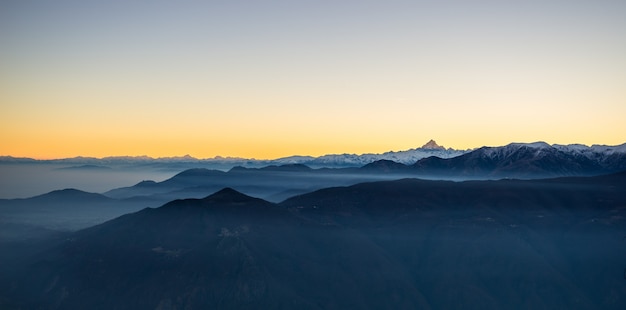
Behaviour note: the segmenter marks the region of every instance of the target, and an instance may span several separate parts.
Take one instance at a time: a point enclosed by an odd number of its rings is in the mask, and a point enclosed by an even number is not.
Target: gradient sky
[[[626,1],[228,1],[6,1],[0,1],[0,155],[46,158],[125,155],[174,156],[189,154],[196,157],[231,156],[269,158],[300,154],[384,152],[418,147],[432,138],[447,147],[464,148],[541,140],[550,143],[617,144],[626,143]]]

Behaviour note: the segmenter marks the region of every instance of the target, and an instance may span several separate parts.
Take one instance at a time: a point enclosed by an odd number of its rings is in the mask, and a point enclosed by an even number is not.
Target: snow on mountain
[[[297,155],[275,159],[261,159],[217,156],[212,158],[199,159],[188,155],[176,157],[168,157],[154,158],[146,156],[120,156],[100,158],[86,157],[80,157],[46,160],[42,162],[65,164],[91,164],[96,165],[100,164],[121,165],[148,164],[175,165],[197,165],[212,166],[219,165],[220,169],[229,169],[235,166],[252,167],[260,167],[270,165],[302,164],[317,168],[326,167],[332,168],[349,167],[359,167],[380,160],[389,160],[404,164],[412,164],[423,158],[433,156],[444,158],[451,158],[465,153],[470,150],[463,150],[447,149],[437,144],[433,139],[421,147],[402,151],[391,151],[380,154],[369,153],[363,154],[330,154],[317,157]],[[21,162],[26,160],[37,161],[33,159],[19,159],[6,156],[0,158],[4,162]]]
[[[626,143],[614,146],[600,145],[596,145],[588,146],[580,144],[558,145],[557,143],[551,146],[561,151],[566,152],[572,154],[577,154],[582,155],[589,158],[596,158],[599,156],[606,156],[616,154],[626,154]]]
[[[528,148],[534,151],[536,155],[540,155],[542,151],[546,151],[552,148],[549,144],[539,141],[541,142],[525,143],[511,143],[507,145],[498,147],[484,147],[480,148],[480,149],[484,155],[490,158],[503,158],[507,157],[523,148]]]
[[[581,155],[591,159],[598,159],[596,158],[616,154],[626,154],[626,143],[617,146],[597,145],[588,146],[581,144],[573,144],[565,145],[555,144],[551,145],[542,141],[529,143],[511,143],[505,146],[497,147],[483,147],[484,151],[484,154],[491,156],[506,154],[516,151],[521,148],[525,147],[534,149],[538,152],[542,150],[547,151],[554,150],[573,155]]]
[[[494,159],[503,159],[508,157],[522,149],[533,152],[535,156],[546,156],[555,152],[598,162],[603,166],[620,168],[626,158],[626,143],[617,146],[597,145],[588,146],[580,144],[561,145],[557,144],[551,145],[542,141],[530,143],[511,143],[505,146],[493,147],[483,147],[473,150],[456,150],[438,145],[433,139],[420,147],[402,151],[393,151],[377,154],[372,153],[358,154],[330,154],[317,157],[307,156],[292,156],[275,159],[262,160],[251,158],[225,157],[217,156],[213,158],[198,159],[188,155],[177,157],[152,158],[147,156],[121,156],[100,158],[82,157],[48,160],[42,162],[65,164],[105,164],[120,165],[149,164],[174,165],[180,169],[181,165],[194,166],[200,165],[227,170],[235,166],[252,167],[260,167],[270,165],[279,165],[302,164],[315,168],[327,167],[331,168],[348,167],[360,167],[381,160],[388,160],[407,165],[411,165],[422,159],[435,156],[444,159],[453,158],[474,151],[480,151],[481,156]],[[2,156],[0,162],[38,162],[37,160],[25,158],[15,158],[8,156]]]
[[[431,140],[420,148],[411,149],[403,151],[391,151],[380,154],[367,153],[359,155],[355,154],[331,154],[322,156],[301,162],[300,163],[315,167],[335,167],[362,166],[380,160],[389,160],[404,164],[412,164],[423,158],[434,156],[442,158],[452,158],[469,152],[471,150],[463,150],[447,149],[437,144],[434,140]],[[283,160],[278,158],[278,161]]]
[[[310,161],[315,159],[315,157],[310,156],[306,156],[294,155],[296,156],[292,156],[276,159],[270,161],[274,164],[277,165],[298,164]]]
[[[539,142],[527,143],[512,143],[509,145],[514,146],[524,146],[537,149],[541,149],[550,148],[551,146],[545,142],[541,141],[537,141]]]
[[[534,174],[543,174],[547,176],[570,175],[585,175],[616,172],[626,169],[626,144],[615,146],[587,146],[579,144],[565,145],[550,145],[544,142],[536,142],[532,143],[513,143],[499,147],[483,147],[455,159],[454,163],[445,163],[449,166],[470,171],[481,171],[490,175],[510,175],[515,172],[518,176]],[[421,162],[418,166],[428,168],[431,164]]]

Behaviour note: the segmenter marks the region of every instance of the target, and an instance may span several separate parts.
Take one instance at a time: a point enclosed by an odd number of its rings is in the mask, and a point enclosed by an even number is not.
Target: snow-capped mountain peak
[[[551,148],[552,146],[545,142],[541,141],[536,141],[538,142],[526,143],[511,143],[507,146],[524,147],[522,146],[539,149],[547,148]]]

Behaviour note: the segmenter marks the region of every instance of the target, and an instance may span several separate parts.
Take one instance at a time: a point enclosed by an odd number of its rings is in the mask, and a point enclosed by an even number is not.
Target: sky
[[[294,155],[319,155],[333,153],[375,153],[416,148],[433,138],[443,146],[462,149],[522,142],[574,143],[618,145],[626,141],[626,1],[310,1],[129,1],[20,1],[0,1],[0,155],[46,159],[79,156],[170,156],[272,158]]]

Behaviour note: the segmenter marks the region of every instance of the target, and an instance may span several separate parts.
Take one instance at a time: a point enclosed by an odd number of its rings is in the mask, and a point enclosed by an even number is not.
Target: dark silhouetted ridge
[[[313,169],[306,165],[302,164],[287,164],[283,165],[271,165],[260,168],[248,168],[240,166],[236,166],[230,169],[228,173],[235,172],[296,172],[301,171],[305,172],[313,170]]]
[[[235,166],[233,167],[228,171],[229,173],[234,172],[239,172],[251,170],[247,168],[242,166]]]
[[[157,184],[158,183],[152,180],[145,180],[140,182],[133,186],[140,187],[146,187],[153,186]]]
[[[58,168],[58,170],[114,170],[110,167],[100,165],[88,164],[84,164],[86,165],[73,166],[61,168]]]
[[[252,197],[239,192],[231,188],[224,188],[202,199],[186,199],[171,201],[155,211],[163,209],[170,210],[181,210],[180,215],[185,216],[186,211],[195,212],[206,212],[232,216],[255,217],[271,218],[278,214],[285,215],[286,211],[274,204],[259,198]]]
[[[166,186],[184,187],[191,186],[196,186],[208,180],[224,176],[226,173],[222,171],[202,168],[193,168],[181,172],[171,178],[160,183]]]
[[[261,201],[265,202],[264,200],[256,198],[246,195],[231,188],[227,187],[220,190],[202,199],[204,202],[217,203],[242,203],[257,202]]]
[[[35,200],[55,201],[64,200],[83,200],[87,202],[95,200],[111,200],[111,199],[103,195],[95,193],[91,193],[71,188],[59,190],[52,191],[48,193],[30,198],[30,199]]]
[[[181,172],[171,178],[173,179],[183,177],[201,177],[218,175],[223,174],[223,172],[216,170],[212,170],[204,168],[193,168]]]
[[[307,171],[311,170],[311,168],[303,164],[287,164],[278,166],[274,165],[271,165],[266,167],[260,168],[260,170],[271,171]]]
[[[408,166],[404,165],[404,164],[389,160],[379,160],[374,162],[373,162],[366,165],[361,168],[361,169],[366,170],[373,170],[385,172],[397,171],[404,170],[408,168]]]

